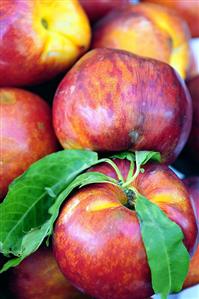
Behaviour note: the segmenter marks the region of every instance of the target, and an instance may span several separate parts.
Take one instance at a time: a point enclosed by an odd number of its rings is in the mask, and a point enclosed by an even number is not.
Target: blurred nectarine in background
[[[9,287],[15,298],[20,299],[84,299],[89,297],[85,296],[72,286],[65,278],[60,271],[51,251],[53,250],[46,248],[41,248],[27,258],[18,266],[11,271],[9,282]]]
[[[176,69],[183,78],[185,78],[189,70],[190,61],[189,42],[190,35],[187,24],[174,12],[171,10],[161,6],[153,4],[141,3],[143,4],[130,5],[111,12],[97,23],[94,29],[92,45],[93,48],[99,48],[103,47],[112,48],[123,49],[139,55],[154,58],[168,63]]]

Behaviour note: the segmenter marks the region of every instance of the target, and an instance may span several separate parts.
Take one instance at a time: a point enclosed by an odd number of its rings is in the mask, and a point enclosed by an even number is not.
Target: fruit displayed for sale
[[[129,299],[140,299],[150,297],[153,293],[151,286],[151,276],[148,262],[152,264],[154,257],[147,261],[146,253],[147,247],[143,245],[143,239],[141,235],[141,229],[143,235],[144,223],[140,218],[138,207],[139,196],[137,192],[146,198],[144,211],[148,214],[147,203],[155,203],[169,218],[180,226],[184,234],[184,243],[188,250],[192,250],[195,243],[197,231],[194,215],[186,188],[169,168],[160,164],[151,163],[144,166],[144,172],[137,173],[133,182],[127,183],[129,175],[133,170],[128,160],[114,160],[125,182],[119,181],[119,186],[104,183],[89,185],[77,191],[64,204],[55,226],[54,233],[54,251],[55,257],[63,274],[75,285],[90,295],[96,298]],[[154,224],[155,218],[150,223],[148,215],[148,221],[145,228],[148,232],[145,237],[150,238],[148,245],[154,247],[157,256],[161,247],[154,234],[149,235],[150,229]],[[101,164],[92,168],[91,172],[100,172],[118,180],[115,170],[109,164]],[[164,222],[154,232],[168,225]],[[164,274],[163,284],[166,288],[166,270]],[[164,257],[160,255],[159,263],[164,263]],[[180,255],[180,247],[176,250]],[[181,263],[180,256],[176,258]],[[160,280],[161,270],[158,274]],[[156,262],[155,268],[159,267]]]
[[[159,294],[166,299],[167,295],[181,290],[188,271],[190,257],[188,251],[191,252],[196,245],[197,229],[194,215],[189,198],[189,194],[182,183],[167,166],[159,164],[160,153],[148,151],[121,152],[114,155],[112,159],[104,157],[99,159],[97,152],[82,150],[63,150],[47,156],[32,164],[30,168],[12,184],[4,201],[0,205],[1,222],[0,231],[1,253],[9,258],[0,270],[1,273],[17,265],[38,249],[42,242],[54,234],[54,248],[55,256],[62,271],[68,276],[64,268],[68,262],[73,269],[69,272],[76,275],[78,283],[73,279],[68,278],[70,282],[84,293],[92,296],[96,285],[95,298],[123,298],[128,299],[145,298],[153,293]],[[74,243],[68,247],[67,239],[74,234]],[[63,217],[67,205],[70,211]],[[79,280],[83,279],[87,286],[80,284]],[[77,246],[81,242],[81,249],[76,252]],[[143,288],[143,294],[139,294]]]
[[[61,82],[54,97],[53,108],[53,123],[56,134],[60,142],[65,149],[88,149],[102,152],[127,150],[153,150],[162,153],[162,162],[169,162],[174,161],[186,143],[190,130],[192,118],[192,106],[190,97],[182,80],[170,66],[160,61],[140,57],[126,51],[111,49],[95,49],[83,56],[67,74]]]
[[[112,10],[116,8],[118,8],[120,9],[122,5],[124,5],[130,2],[130,0],[88,0],[80,0],[80,2],[87,14],[91,22],[98,20]]]
[[[191,31],[193,37],[199,37],[199,4],[198,0],[193,0],[189,1],[183,0],[140,0],[146,2],[150,2],[160,4],[170,8],[180,14],[182,18],[184,18],[188,24]]]
[[[198,175],[199,129],[199,88],[197,39],[189,39],[198,32],[198,4],[176,0],[168,4],[165,0],[4,0],[0,4],[0,214],[0,299],[145,299],[178,297],[193,291],[193,298],[197,297],[199,282],[199,181]],[[190,290],[182,290],[194,286]]]
[[[12,181],[14,179],[20,175],[35,161],[57,150],[57,141],[52,126],[51,110],[46,102],[38,96],[25,90],[13,88],[0,88],[0,116],[1,129],[0,136],[1,140],[0,147],[1,156],[0,171],[1,182],[0,183],[0,198],[3,198],[6,194],[8,186]]]
[[[187,149],[190,154],[191,158],[192,158],[199,163],[199,75],[187,82],[187,85],[191,95],[193,104],[193,118],[192,127],[190,135],[187,146]]]
[[[22,86],[40,83],[54,77],[59,73],[64,71],[72,65],[88,48],[90,40],[90,28],[88,18],[77,0],[68,0],[64,1],[56,0],[34,0],[30,1],[12,0],[7,0],[2,2],[0,9],[0,26],[1,30],[0,51],[0,73],[3,74],[0,78],[0,86]]]
[[[21,299],[74,299],[78,299],[89,298],[85,296],[72,286],[65,278],[60,271],[50,249],[43,247],[24,260],[20,265],[12,270],[9,279],[9,286],[14,298]]]
[[[113,48],[127,50],[135,54],[160,60],[168,63],[176,69],[183,78],[185,78],[189,69],[190,64],[189,39],[190,37],[188,28],[183,20],[171,10],[165,8],[157,5],[144,3],[145,4],[130,5],[112,12],[103,19],[102,18],[94,28],[92,47],[95,48]]]
[[[184,182],[188,189],[191,196],[191,200],[194,210],[195,208],[196,217],[199,225],[199,177],[191,177],[184,180]],[[194,255],[191,260],[188,274],[186,279],[184,283],[184,287],[189,287],[194,285],[199,284],[199,245]]]

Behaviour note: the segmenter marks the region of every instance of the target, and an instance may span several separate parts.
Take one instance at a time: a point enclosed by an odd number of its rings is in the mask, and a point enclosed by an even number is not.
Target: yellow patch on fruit
[[[0,105],[11,105],[15,103],[16,102],[16,98],[14,94],[15,93],[5,91],[1,91],[0,98]]]
[[[87,145],[85,146],[84,147],[79,144],[79,143],[72,140],[67,139],[64,143],[64,140],[62,143],[62,140],[60,140],[61,144],[62,145],[64,149],[80,149],[84,148],[86,150],[90,150],[88,149],[92,148],[91,142],[90,144],[88,140],[89,139],[84,138],[84,136],[81,136],[81,140],[82,144],[84,144],[83,141],[85,140],[86,143],[87,141]]]
[[[88,19],[82,8],[76,0],[69,0],[65,1],[55,0],[44,0],[40,1],[36,0],[34,12],[34,28],[38,35],[38,43],[43,42],[42,49],[42,53],[40,58],[42,62],[60,64],[67,66],[69,66],[82,54],[88,49],[91,36],[90,27]]]
[[[189,64],[189,59],[188,55],[189,51],[189,47],[187,43],[184,43],[182,44],[174,49],[173,48],[172,54],[170,60],[170,65],[176,69],[183,79],[187,78],[186,77],[187,69],[185,69],[185,62],[188,66]]]
[[[189,65],[190,61],[189,44],[189,36],[187,32],[187,35],[185,34],[186,30],[182,31],[181,23],[179,23],[179,19],[173,15],[171,16],[165,11],[160,8],[157,14],[157,10],[153,10],[153,5],[148,4],[151,10],[150,12],[151,16],[152,14],[153,20],[159,28],[167,33],[171,40],[172,44],[172,48],[170,57],[169,64],[176,69],[183,79],[187,78],[186,77],[186,75]]]
[[[179,196],[179,193],[175,192],[172,190],[173,191],[162,192],[162,193],[160,192],[156,194],[153,194],[152,199],[152,201],[155,203],[159,203],[157,202],[161,203],[165,202],[166,203],[170,202],[172,203],[181,202],[183,200],[182,196]]]
[[[87,206],[86,210],[89,212],[101,211],[102,210],[106,209],[113,208],[121,206],[121,204],[116,202],[112,202],[103,200],[100,200],[93,202]]]
[[[45,129],[45,124],[42,122],[37,122],[37,126],[39,130],[44,131]]]

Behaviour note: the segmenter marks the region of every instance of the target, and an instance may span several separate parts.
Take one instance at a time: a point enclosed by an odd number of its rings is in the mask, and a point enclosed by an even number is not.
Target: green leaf
[[[12,267],[16,267],[17,266],[22,262],[24,258],[22,257],[17,257],[15,258],[14,258],[10,260],[9,260],[5,263],[0,271],[0,273],[2,273],[8,270]]]
[[[160,153],[152,151],[135,151],[135,155],[134,153],[133,156],[129,156],[131,157],[131,162],[129,172],[126,181],[122,186],[125,188],[127,187],[136,179],[140,172],[143,173],[144,171],[144,169],[140,167],[145,164],[150,160],[154,160],[160,162],[161,158],[161,157]],[[127,158],[128,153],[131,154],[130,152],[124,152],[124,156],[123,153],[119,154],[119,157],[121,154],[121,159],[123,159]],[[133,175],[134,169],[134,164],[136,164],[136,170],[134,174]],[[117,155],[116,156],[117,158]]]
[[[161,156],[159,152],[149,151],[136,151],[135,153],[136,167],[140,167],[142,165],[146,164],[149,160],[153,160],[159,162],[161,161]]]
[[[110,157],[113,159],[117,158],[118,159],[123,159],[121,160],[126,159],[130,161],[130,162],[134,162],[135,160],[135,156],[134,152],[125,151],[123,152],[122,152],[115,154],[112,156]]]
[[[86,169],[94,164],[98,161],[97,153],[89,151],[73,150],[64,150],[59,152],[51,154],[36,162],[21,176],[16,179],[9,187],[9,191],[4,201],[0,205],[0,250],[4,255],[8,256],[12,254],[16,256],[21,256],[24,251],[24,237],[33,232],[38,228],[42,227],[49,217],[48,210],[51,207],[59,193],[69,185],[73,181],[76,176]]]
[[[0,273],[2,273],[12,267],[14,267],[18,265],[28,256],[37,250],[43,241],[45,237],[48,233],[50,225],[50,221],[48,219],[48,221],[41,226],[41,227],[29,232],[23,237],[22,242],[22,252],[20,256],[18,257],[13,258],[9,260],[5,263],[0,271]]]
[[[66,199],[69,194],[77,187],[80,188],[89,184],[96,183],[111,183],[117,185],[117,181],[116,180],[105,175],[100,173],[94,172],[88,172],[79,175],[59,194],[54,203],[48,210],[49,215],[48,220],[39,227],[38,227],[24,235],[22,241],[22,251],[19,257],[9,260],[3,267],[0,272],[1,273],[7,270],[11,267],[17,266],[20,262],[33,252],[37,250],[46,237],[51,235],[53,230],[54,223],[59,215],[59,210],[62,204]]]
[[[184,236],[179,226],[173,222],[163,213],[159,207],[151,202],[138,193],[135,206],[141,228],[141,232],[147,256],[152,278],[152,286],[155,293],[160,294],[162,299],[167,297],[169,293],[180,291],[188,271],[190,257],[188,252],[183,243]]]

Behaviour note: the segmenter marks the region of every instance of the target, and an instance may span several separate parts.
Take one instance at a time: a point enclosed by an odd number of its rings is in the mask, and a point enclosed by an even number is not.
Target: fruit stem
[[[107,158],[103,158],[105,159],[101,159],[97,162],[100,163],[104,162],[107,163],[112,166],[116,173],[119,181],[123,183],[122,184],[124,183],[124,179],[119,169],[115,163],[111,160]]]
[[[135,208],[135,205],[136,193],[133,189],[129,188],[125,190],[124,191],[127,197],[127,203],[124,205],[128,208],[132,210],[136,209]]]

